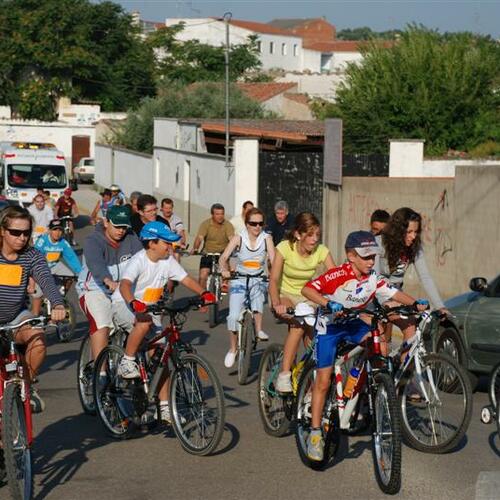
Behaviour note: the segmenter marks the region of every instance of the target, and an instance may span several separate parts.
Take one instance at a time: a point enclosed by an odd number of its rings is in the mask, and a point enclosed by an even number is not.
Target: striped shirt
[[[23,310],[27,308],[27,301],[28,297],[27,292],[28,280],[31,275],[40,286],[44,294],[53,306],[64,304],[63,299],[58,290],[47,264],[44,256],[38,251],[32,248],[28,248],[18,255],[17,259],[13,261],[7,260],[0,252],[0,324],[4,324],[11,321]]]

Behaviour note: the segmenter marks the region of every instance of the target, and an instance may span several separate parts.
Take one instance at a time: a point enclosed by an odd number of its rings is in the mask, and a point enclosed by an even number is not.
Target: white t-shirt
[[[39,210],[34,203],[28,207],[28,210],[32,216],[34,220],[33,230],[33,234],[37,236],[46,232],[48,228],[49,222],[55,218],[52,209],[45,204],[43,210]]]
[[[134,298],[148,304],[154,304],[161,298],[164,287],[169,279],[175,280],[180,282],[186,278],[187,274],[186,272],[175,259],[171,257],[154,262],[149,259],[145,249],[134,255],[128,262],[120,279],[126,279],[132,282]],[[112,302],[124,301],[118,287],[112,295]]]

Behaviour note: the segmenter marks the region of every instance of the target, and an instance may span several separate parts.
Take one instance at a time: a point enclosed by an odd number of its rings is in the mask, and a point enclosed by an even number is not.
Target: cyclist
[[[222,253],[228,244],[234,233],[234,228],[230,222],[225,219],[225,210],[223,205],[219,203],[215,203],[210,207],[211,217],[201,223],[190,253],[194,254],[203,242],[203,251],[209,253]],[[212,259],[218,260],[218,256],[202,256],[200,260],[199,275],[199,282],[202,288],[206,288],[208,276],[212,265]]]
[[[110,330],[113,326],[111,303],[111,294],[118,288],[123,270],[128,260],[136,253],[142,249],[142,245],[136,235],[130,232],[130,211],[129,207],[114,206],[108,209],[105,220],[95,226],[95,231],[85,239],[83,247],[83,264],[76,287],[79,297],[80,305],[89,322],[89,328],[91,347],[94,359],[96,359],[100,352],[107,346]]]
[[[230,278],[228,261],[231,255],[236,251],[236,271],[245,274],[263,274],[267,260],[272,263],[274,259],[275,251],[271,236],[263,231],[264,221],[264,214],[259,208],[251,208],[245,215],[245,228],[237,235],[233,236],[221,257],[219,262],[223,277]],[[240,313],[242,309],[245,297],[246,279],[241,278],[231,281],[229,293],[229,314],[227,318],[227,323],[230,336],[230,346],[225,358],[224,363],[227,368],[232,367],[236,359],[237,349],[237,325]],[[251,307],[254,312],[255,324],[258,338],[265,341],[269,339],[268,335],[262,330],[262,314],[267,288],[263,282],[257,279],[252,279],[249,283],[251,290]]]
[[[403,288],[404,277],[410,265],[414,265],[421,282],[430,300],[432,306],[444,314],[449,314],[441,298],[427,267],[421,241],[422,221],[420,214],[407,207],[402,207],[394,212],[381,236],[377,236],[377,241],[381,244],[382,252],[375,262],[375,268],[376,272],[386,277],[390,283],[399,289]],[[393,320],[403,333],[404,339],[409,339],[415,334],[416,322],[415,318]],[[387,325],[386,332],[387,341],[391,341],[392,325]]]
[[[236,234],[240,234],[242,230],[246,229],[245,216],[250,209],[254,208],[254,202],[248,200],[243,203],[241,213],[234,216],[230,221],[234,228]]]
[[[114,184],[110,186],[109,190],[111,191],[112,195],[112,203],[110,203],[114,206],[121,206],[125,204],[126,203],[126,199],[125,195],[121,190],[121,189],[118,185]]]
[[[145,224],[149,222],[158,221],[168,225],[167,221],[162,217],[158,215],[157,201],[154,196],[147,194],[141,194],[137,200],[137,212],[131,215],[131,223],[133,232],[139,236],[141,230]]]
[[[55,217],[59,219],[66,216],[75,217],[79,215],[78,207],[76,201],[71,196],[73,192],[71,188],[66,188],[63,192],[63,196],[58,199],[55,206]],[[74,238],[74,225],[72,219],[69,222],[69,227],[73,236],[73,240],[71,243],[74,247],[76,244]]]
[[[52,306],[51,319],[55,321],[62,321],[65,317],[65,309],[63,300],[55,284],[46,262],[42,255],[37,251],[29,246],[32,229],[32,219],[27,209],[17,206],[10,206],[3,210],[0,217],[0,243],[1,247],[0,258],[0,324],[14,324],[30,317],[31,313],[27,309],[27,290],[29,278],[33,277],[40,285],[43,292],[49,299]],[[31,381],[34,379],[46,355],[46,348],[43,330],[26,325],[17,331],[14,338],[16,343],[26,346],[25,361],[28,369],[26,375]],[[32,388],[31,402],[34,412],[43,411],[45,405],[38,393]]]
[[[417,300],[393,287],[383,278],[377,275],[373,268],[375,259],[380,249],[373,235],[366,231],[356,231],[348,235],[345,244],[345,248],[348,262],[340,266],[330,269],[318,278],[308,282],[302,290],[302,294],[310,301],[328,309],[337,316],[341,316],[343,307],[357,309],[365,308],[376,297],[381,303],[393,299],[405,305],[417,305],[420,310],[426,309],[427,300]],[[347,322],[333,323],[329,320],[323,321],[319,320],[316,325],[316,341],[315,354],[317,373],[312,392],[312,426],[307,445],[307,454],[309,459],[319,461],[323,459],[324,443],[320,425],[326,396],[330,383],[338,342],[344,339],[357,344],[361,343],[370,333],[370,318],[363,317]],[[382,355],[387,353],[385,342],[382,337],[381,342]]]
[[[129,205],[131,209],[131,213],[133,214],[137,213],[137,202],[138,198],[143,194],[139,191],[134,191],[130,194],[129,199],[129,201],[128,205]]]
[[[97,202],[91,214],[90,219],[91,224],[95,225],[98,222],[106,217],[106,213],[108,209],[112,206],[112,194],[109,189],[105,189],[101,194],[101,200],[97,201]]]
[[[291,377],[291,367],[293,363],[301,340],[306,332],[310,338],[312,334],[311,328],[286,316],[286,308],[295,306],[304,301],[301,291],[303,287],[315,274],[320,265],[324,265],[328,269],[335,266],[332,256],[327,247],[319,243],[320,235],[320,224],[318,220],[312,213],[302,212],[296,216],[293,229],[289,234],[288,240],[285,240],[278,244],[272,266],[269,284],[269,292],[272,308],[276,315],[288,323],[288,334],[285,342],[282,369],[277,379],[276,389],[280,392],[287,393],[292,392]]]
[[[289,211],[288,205],[286,201],[280,200],[274,205],[274,214],[269,218],[267,228],[266,226],[266,231],[272,234],[274,246],[276,246],[282,241],[286,239],[293,226],[293,218]]]
[[[372,214],[370,218],[370,232],[375,236],[377,236],[383,232],[390,218],[390,214],[385,210],[377,209]]]
[[[155,331],[161,330],[161,318],[157,316],[146,314],[147,305],[155,304],[160,300],[164,287],[169,279],[177,280],[189,289],[201,296],[205,304],[213,303],[216,299],[214,295],[202,289],[196,281],[190,277],[175,259],[170,257],[172,243],[179,241],[180,236],[173,232],[163,223],[155,221],[145,224],[139,235],[145,248],[133,256],[128,263],[122,275],[119,287],[113,294],[113,310],[116,322],[122,327],[130,331],[124,354],[117,371],[118,375],[126,379],[131,379],[140,377],[139,369],[135,359],[136,354],[143,339],[150,330]],[[168,379],[166,378],[159,392],[161,420],[171,423],[170,412],[168,402]]]
[[[164,220],[166,221],[169,228],[176,233],[181,236],[179,243],[180,247],[185,247],[186,241],[187,240],[186,235],[185,229],[182,221],[178,215],[173,212],[174,204],[172,198],[165,198],[161,200],[161,210]]]
[[[33,199],[33,203],[28,207],[28,211],[33,218],[34,222],[33,243],[35,243],[38,238],[45,233],[46,233],[50,222],[54,217],[53,211],[51,207],[47,206],[43,194],[37,194]]]
[[[60,220],[54,219],[49,224],[49,232],[43,235],[37,239],[34,248],[44,255],[52,274],[65,274],[65,270],[60,260],[61,256],[75,275],[79,274],[82,268],[78,257],[67,241],[62,238],[63,231],[63,227]],[[41,291],[38,286],[36,292],[31,295],[32,299],[32,311],[34,315],[38,315],[41,309],[42,295]]]

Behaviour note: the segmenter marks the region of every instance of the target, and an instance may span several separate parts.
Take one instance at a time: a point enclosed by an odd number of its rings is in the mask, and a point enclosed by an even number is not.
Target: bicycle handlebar
[[[226,279],[233,280],[241,278],[258,278],[262,280],[263,281],[269,281],[269,280],[268,276],[264,275],[262,270],[261,272],[255,275],[247,274],[236,272],[231,272],[231,276]]]
[[[203,299],[200,297],[192,297],[187,300],[186,304],[180,307],[175,307],[171,304],[169,304],[165,301],[160,301],[154,304],[148,305],[146,309],[146,313],[158,314],[165,313],[172,315],[179,313],[183,313],[187,311],[192,308],[198,308],[205,305]]]
[[[30,324],[32,326],[38,326],[43,327],[47,325],[50,320],[50,316],[44,316],[43,315],[36,317],[32,318],[28,318],[16,324],[4,325],[0,326],[0,333],[10,332],[19,328],[26,324]]]

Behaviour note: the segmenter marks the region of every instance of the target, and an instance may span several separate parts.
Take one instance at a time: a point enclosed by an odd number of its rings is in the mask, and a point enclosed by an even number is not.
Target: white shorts
[[[91,291],[86,291],[79,299],[80,305],[89,322],[90,332],[91,335],[97,330],[104,328],[111,328],[113,327],[111,299],[100,290],[93,290]]]
[[[135,324],[135,315],[129,308],[124,301],[119,300],[112,302],[112,308],[113,320],[116,326],[130,332]],[[148,333],[147,338],[151,338],[161,331],[162,327],[160,315],[150,315],[153,321],[153,324]]]

